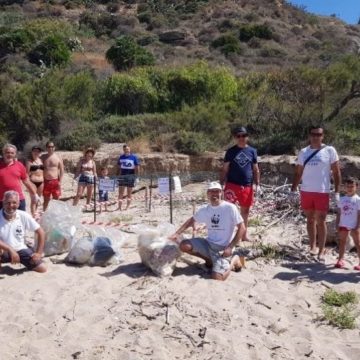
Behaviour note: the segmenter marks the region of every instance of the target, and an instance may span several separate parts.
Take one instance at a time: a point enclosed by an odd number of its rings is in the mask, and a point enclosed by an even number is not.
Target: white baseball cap
[[[222,191],[222,187],[221,187],[220,183],[216,182],[210,182],[207,189],[208,191],[211,190],[218,190]]]

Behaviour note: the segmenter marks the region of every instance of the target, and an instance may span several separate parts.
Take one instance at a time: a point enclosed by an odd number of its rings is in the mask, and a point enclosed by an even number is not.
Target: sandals
[[[335,268],[337,268],[341,269],[345,267],[345,262],[342,260],[340,260],[335,264]],[[360,265],[359,268],[360,270]]]

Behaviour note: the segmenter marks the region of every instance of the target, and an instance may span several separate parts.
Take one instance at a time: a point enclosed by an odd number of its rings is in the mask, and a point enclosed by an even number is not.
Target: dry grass
[[[140,137],[135,138],[128,143],[133,153],[148,153],[152,152],[152,151],[149,139],[148,138],[144,136],[140,136]]]

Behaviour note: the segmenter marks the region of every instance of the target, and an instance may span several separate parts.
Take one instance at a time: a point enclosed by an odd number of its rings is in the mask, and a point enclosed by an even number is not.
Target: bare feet
[[[231,270],[235,272],[237,272],[241,271],[243,266],[239,256],[238,255],[234,255],[231,260]]]

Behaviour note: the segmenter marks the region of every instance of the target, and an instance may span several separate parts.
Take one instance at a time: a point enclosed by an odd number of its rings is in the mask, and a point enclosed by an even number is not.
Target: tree
[[[28,54],[28,58],[30,62],[40,65],[43,63],[49,67],[66,65],[69,61],[71,56],[71,52],[68,46],[60,36],[55,35],[51,35],[47,37],[32,50]]]
[[[124,70],[131,68],[135,66],[149,65],[153,65],[155,62],[154,56],[148,51],[136,43],[132,37],[128,36],[122,36],[117,39],[115,44],[106,52],[106,57],[108,61],[112,64],[117,71]]]

